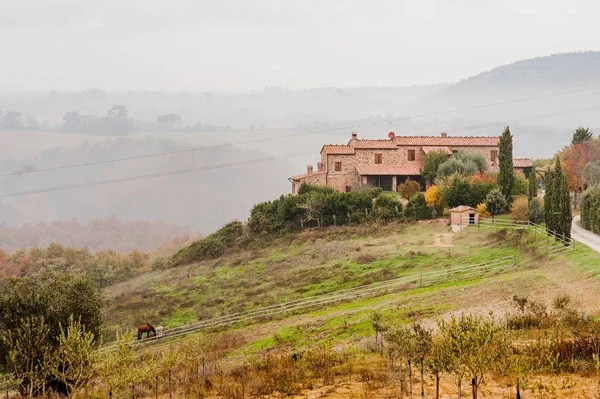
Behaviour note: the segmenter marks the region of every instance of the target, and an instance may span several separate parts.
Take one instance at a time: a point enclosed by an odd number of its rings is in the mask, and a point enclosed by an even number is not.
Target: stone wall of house
[[[328,186],[340,191],[345,191],[347,186],[357,187],[358,181],[358,175],[356,171],[356,167],[359,163],[355,155],[328,154],[326,158],[326,163],[325,167],[327,172],[327,186]],[[335,162],[342,162],[342,171],[336,171],[335,169]]]
[[[322,186],[326,186],[326,173],[321,173],[313,172],[312,174],[308,174],[297,180],[292,183],[292,193],[295,195],[302,184],[308,184]]]
[[[355,148],[355,154],[331,154],[321,153],[321,160],[327,173],[320,173],[316,172],[312,175],[308,175],[302,178],[299,184],[306,183],[331,187],[340,191],[345,191],[348,186],[355,188],[363,184],[360,179],[356,170],[356,166],[363,165],[375,165],[375,154],[382,154],[382,165],[413,165],[420,169],[424,164],[425,154],[421,146],[400,146],[394,149],[365,149]],[[492,166],[491,155],[491,150],[498,150],[498,147],[467,147],[451,147],[454,151],[476,152],[482,154],[487,161],[490,171],[498,167]],[[409,161],[408,157],[409,150],[415,150],[415,161]],[[335,162],[342,162],[342,171],[335,171]],[[295,189],[299,189],[299,185]]]

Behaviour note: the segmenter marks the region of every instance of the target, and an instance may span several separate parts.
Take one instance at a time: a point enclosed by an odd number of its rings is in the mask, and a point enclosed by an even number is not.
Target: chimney
[[[357,134],[356,132],[352,132],[352,140],[355,141],[357,140]]]
[[[307,174],[309,174],[309,175],[313,173],[313,165],[307,165]]]
[[[322,162],[318,162],[317,165],[317,169],[319,172],[324,171],[324,164]]]
[[[445,138],[448,137],[447,132],[442,132],[441,135],[441,137]]]

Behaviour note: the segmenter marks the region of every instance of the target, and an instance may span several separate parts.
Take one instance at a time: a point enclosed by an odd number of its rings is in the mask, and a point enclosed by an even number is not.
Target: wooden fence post
[[[472,399],[477,399],[477,382],[476,378],[472,378],[472,382],[471,380],[472,386]]]
[[[516,398],[517,399],[521,399],[520,388],[520,379],[521,378],[517,377],[516,386],[517,393]]]
[[[400,382],[400,387],[401,397],[403,398],[404,391],[403,372],[403,360],[400,356],[399,362],[400,368],[399,372]]]
[[[158,399],[158,376],[155,376],[155,399]]]
[[[424,360],[422,356],[420,359],[420,364],[421,382],[421,398],[424,399],[425,399],[424,388]]]
[[[411,361],[409,358],[408,362],[409,380],[409,395],[410,399],[413,399],[412,379],[412,372]]]
[[[169,394],[169,398],[172,399],[172,395],[171,378],[171,370],[169,367],[168,372],[168,384]]]

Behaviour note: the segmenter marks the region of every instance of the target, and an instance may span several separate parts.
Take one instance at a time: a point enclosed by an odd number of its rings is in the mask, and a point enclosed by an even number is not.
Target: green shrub
[[[0,338],[0,370],[10,370],[15,376],[25,378],[20,381],[22,392],[30,380],[37,390],[43,390],[50,387],[54,390],[64,391],[64,387],[52,375],[49,358],[57,351],[61,330],[69,325],[70,321],[77,320],[92,336],[90,344],[95,344],[99,340],[102,326],[102,317],[101,312],[104,302],[99,288],[88,277],[76,277],[66,273],[48,272],[34,278],[20,278],[0,279],[0,330],[3,334]]]
[[[409,180],[404,183],[400,184],[398,187],[398,191],[402,197],[408,200],[413,197],[416,193],[420,192],[421,188],[420,184],[418,182],[411,180]]]
[[[170,262],[171,266],[178,266],[198,261],[214,259],[221,257],[228,248],[242,244],[246,234],[244,225],[238,221],[234,221],[227,224],[217,231],[202,239],[194,242],[187,246],[177,251],[172,257]]]
[[[433,207],[429,207],[425,201],[425,197],[423,193],[416,193],[410,200],[406,206],[404,213],[406,219],[412,220],[416,220],[433,219]]]
[[[503,213],[507,210],[508,204],[507,200],[503,194],[497,189],[490,191],[487,196],[485,202],[486,208],[493,218],[495,216]]]
[[[535,197],[529,201],[528,210],[528,218],[530,222],[535,223],[539,223],[543,222],[544,218],[544,213],[542,205],[542,201],[539,198]]]
[[[461,205],[468,205],[472,203],[471,188],[469,181],[464,177],[458,174],[453,174],[442,187],[442,197],[447,205],[451,208]]]
[[[331,194],[336,192],[333,188],[316,185],[308,184],[302,184],[298,190],[298,195],[303,195],[313,193]]]
[[[441,151],[434,151],[436,152],[431,152],[425,155],[424,164],[422,175],[425,180],[430,183],[434,183],[437,177],[439,166],[448,160],[448,156],[445,152]]]
[[[376,198],[373,208],[373,217],[377,220],[383,222],[388,222],[392,220],[397,220],[402,214],[402,204],[398,201],[392,195],[386,194],[382,194]]]
[[[491,191],[498,188],[497,184],[493,182],[489,181],[475,181],[471,183],[471,194],[469,200],[469,202],[464,204],[474,207],[482,203],[484,203],[487,196]]]
[[[592,231],[597,234],[600,233],[600,186],[590,186],[582,195],[580,201],[581,223],[584,228]]]
[[[512,196],[517,196],[528,195],[529,189],[529,183],[527,179],[523,176],[519,174],[516,174],[513,179],[513,184],[511,192]]]

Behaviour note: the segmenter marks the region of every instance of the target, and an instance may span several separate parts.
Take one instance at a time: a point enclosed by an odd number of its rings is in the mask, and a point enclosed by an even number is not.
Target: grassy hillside
[[[429,223],[377,225],[308,231],[282,239],[265,248],[232,252],[219,259],[146,274],[133,280],[107,288],[105,292],[109,304],[106,310],[107,339],[111,339],[116,330],[132,328],[143,322],[175,327],[196,321],[256,308],[392,279],[420,271],[441,270],[454,266],[477,264],[505,256],[515,255],[521,265],[534,265],[544,260],[533,250],[521,251],[521,242],[501,239],[487,231],[470,230],[459,234],[452,234],[445,221],[434,221]],[[426,290],[429,296],[436,290]],[[449,308],[446,302],[441,308]]]
[[[105,315],[111,330],[131,327],[144,320],[172,327],[200,319],[328,292],[431,270],[443,271],[451,266],[480,263],[504,256],[515,256],[516,264],[509,268],[473,276],[452,275],[425,286],[411,285],[374,297],[365,297],[246,324],[240,324],[215,332],[196,333],[181,339],[166,339],[140,352],[158,378],[159,391],[165,393],[167,369],[172,370],[175,390],[180,395],[202,394],[206,397],[243,398],[245,389],[253,397],[277,392],[298,398],[319,397],[369,397],[378,398],[399,397],[399,367],[394,359],[378,353],[372,319],[375,311],[386,324],[403,325],[419,322],[428,327],[435,327],[435,320],[464,312],[485,315],[492,311],[502,324],[520,314],[512,298],[515,294],[546,306],[551,326],[510,330],[510,341],[530,345],[528,352],[518,351],[524,358],[508,361],[485,380],[485,397],[514,397],[516,376],[520,376],[522,392],[533,398],[589,398],[598,388],[593,366],[588,360],[546,362],[550,358],[544,350],[559,350],[581,327],[553,316],[553,301],[557,296],[568,295],[575,300],[572,308],[595,316],[600,313],[600,301],[596,294],[600,289],[600,255],[579,244],[574,250],[549,261],[546,256],[546,241],[527,232],[496,231],[472,228],[457,234],[451,233],[443,220],[426,223],[377,225],[307,231],[254,250],[234,251],[220,259],[148,274],[129,282],[105,289],[110,303]],[[441,378],[441,394],[456,397],[456,384],[447,372]],[[433,397],[434,386],[430,373],[425,382],[426,397]],[[123,365],[120,380],[128,381],[129,365]],[[419,377],[414,369],[414,393],[418,393]],[[144,385],[139,392],[152,394]],[[132,363],[131,369],[139,373],[138,366]]]

